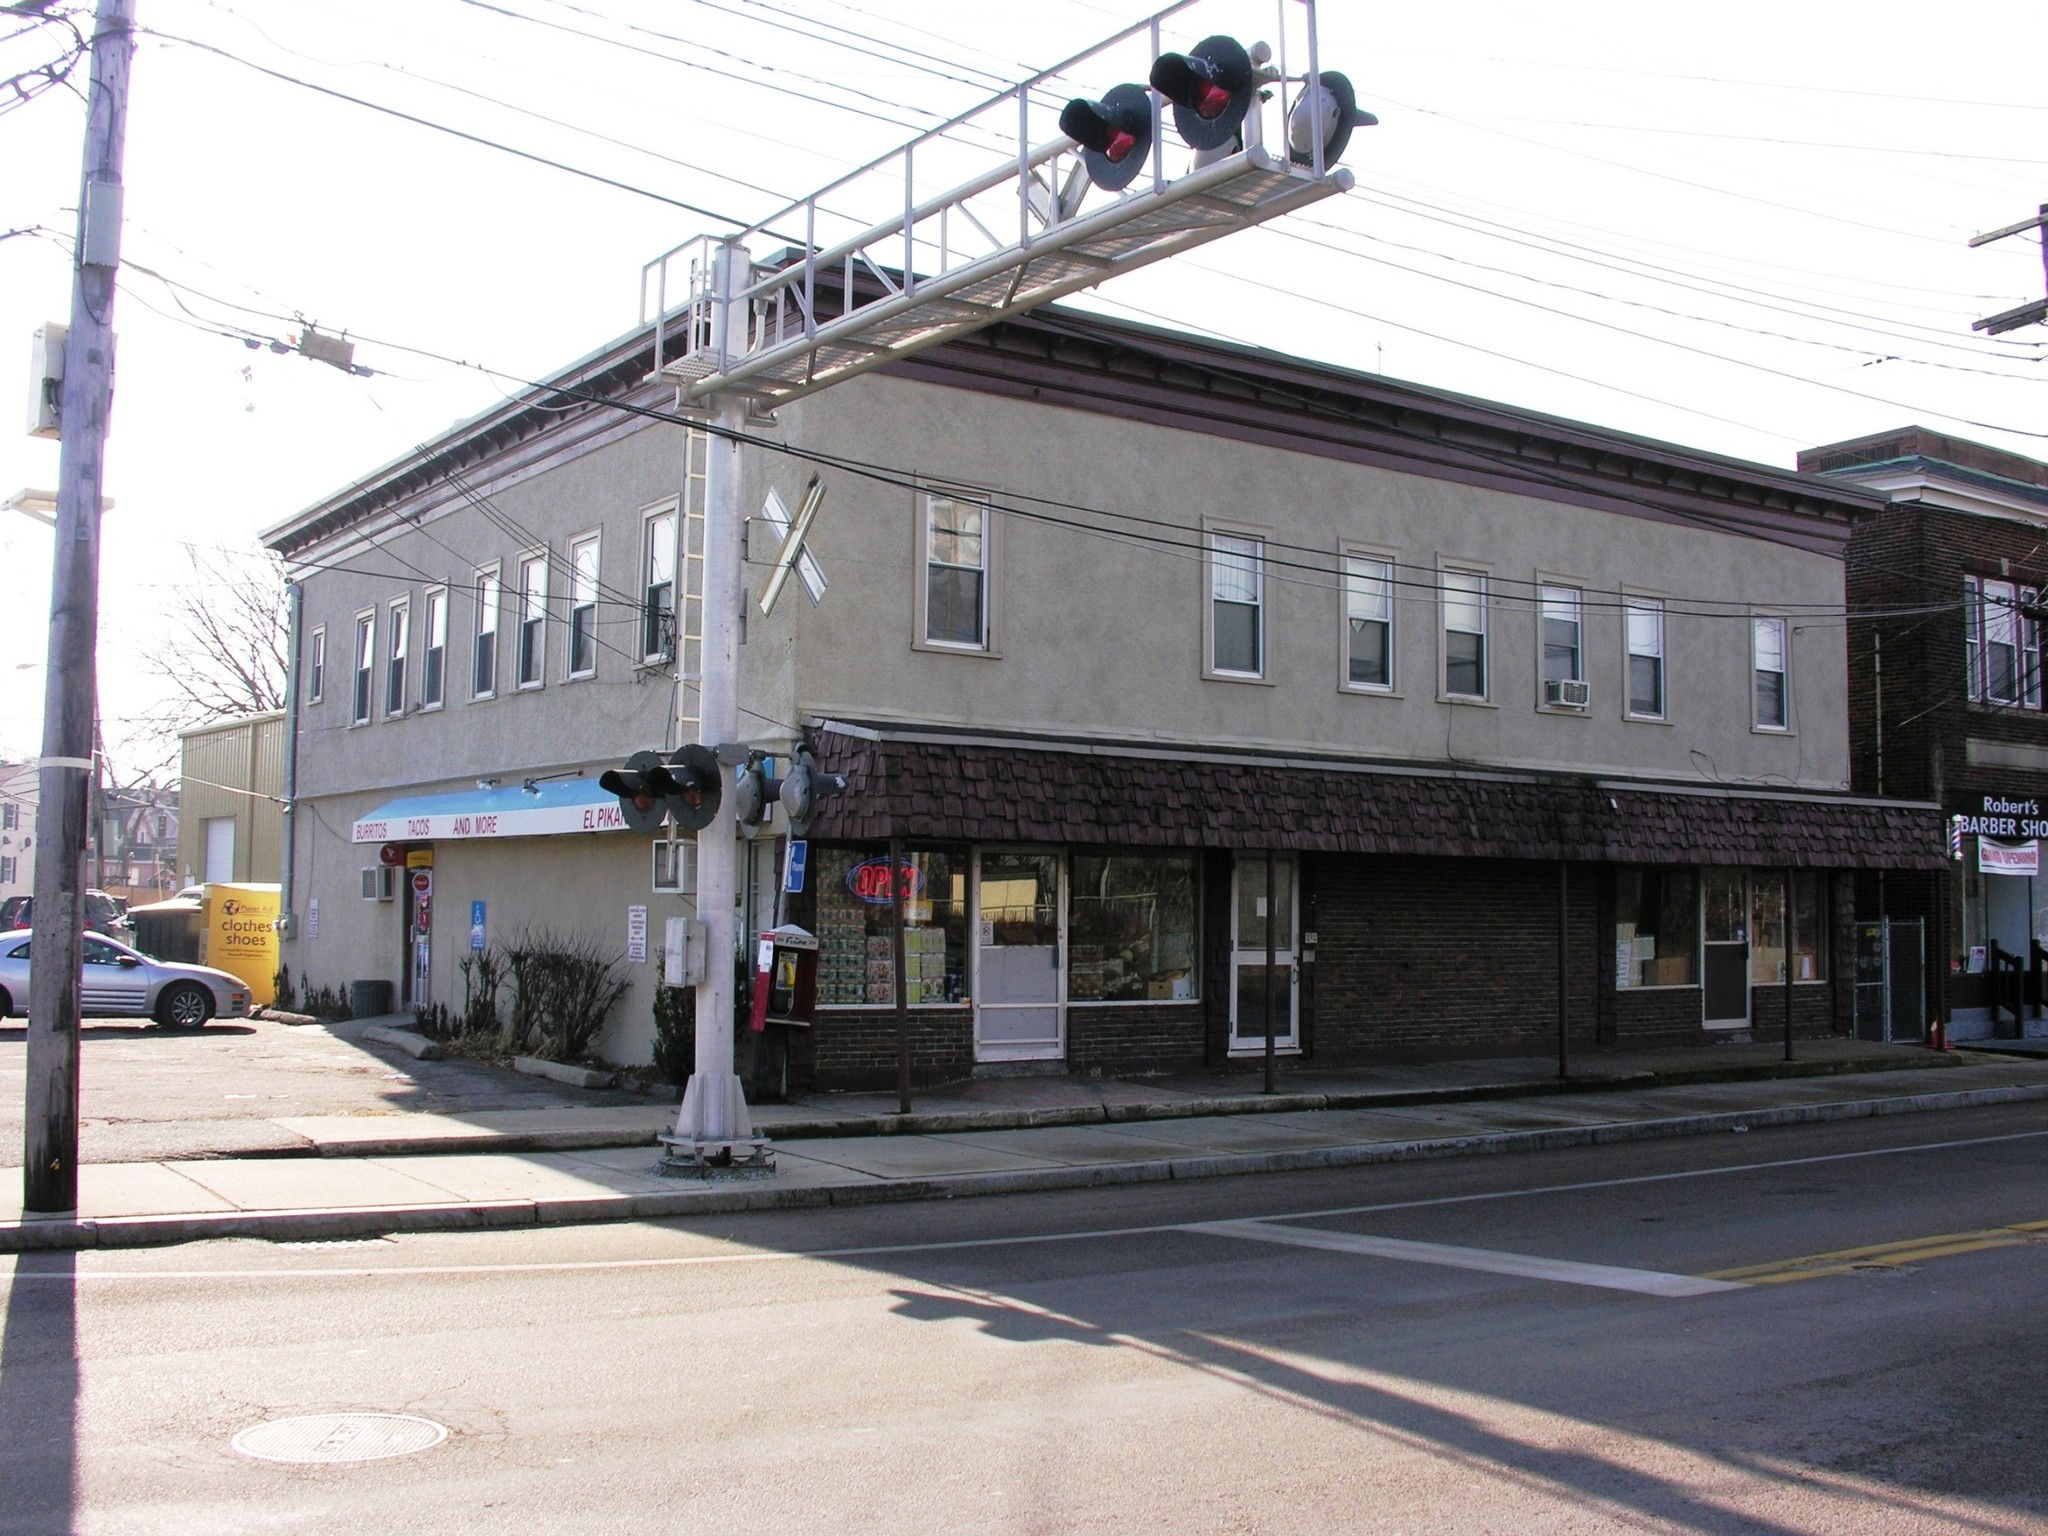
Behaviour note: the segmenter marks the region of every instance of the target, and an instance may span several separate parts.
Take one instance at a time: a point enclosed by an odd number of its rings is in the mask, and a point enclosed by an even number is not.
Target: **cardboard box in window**
[[[1191,979],[1186,971],[1168,975],[1155,976],[1147,983],[1146,996],[1148,1000],[1188,1000],[1192,995]]]
[[[1660,958],[1646,961],[1643,966],[1644,986],[1671,986],[1691,984],[1689,957],[1681,955]]]

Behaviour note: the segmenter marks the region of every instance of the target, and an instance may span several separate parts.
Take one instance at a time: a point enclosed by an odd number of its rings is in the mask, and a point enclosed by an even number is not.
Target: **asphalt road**
[[[0,1531],[408,1532],[1919,1532],[2048,1531],[2048,1460],[2040,1449],[2046,1352],[2048,1168],[2048,1121],[2038,1105],[1566,1152],[917,1206],[749,1216],[701,1222],[288,1246],[240,1243],[14,1260],[0,1362]],[[345,1465],[283,1465],[238,1454],[231,1438],[268,1419],[341,1411],[424,1415],[449,1435],[418,1454]]]
[[[417,1111],[440,1114],[647,1102],[645,1095],[570,1089],[486,1063],[459,1059],[419,1062],[395,1048],[361,1040],[359,1023],[291,1027],[260,1019],[217,1021],[199,1030],[160,1029],[146,1020],[92,1019],[82,1025],[80,1160],[105,1163],[305,1150],[304,1139],[271,1122],[276,1118]],[[0,1026],[0,1167],[19,1167],[22,1159],[27,1027],[17,1018]]]

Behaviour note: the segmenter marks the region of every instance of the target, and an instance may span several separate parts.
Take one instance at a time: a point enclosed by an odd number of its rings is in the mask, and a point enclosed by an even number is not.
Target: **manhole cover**
[[[334,1413],[289,1418],[261,1423],[239,1432],[231,1442],[236,1452],[265,1461],[296,1463],[344,1463],[396,1457],[429,1449],[447,1438],[446,1426],[417,1416],[371,1413]]]

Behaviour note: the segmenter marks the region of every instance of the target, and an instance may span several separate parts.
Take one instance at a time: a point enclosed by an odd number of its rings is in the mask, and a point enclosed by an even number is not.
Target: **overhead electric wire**
[[[734,228],[748,228],[751,221],[676,198],[449,125],[323,85],[250,61],[217,46],[153,29],[137,28],[138,32],[216,56],[273,79],[547,167],[661,203]]]
[[[2048,158],[1984,154],[1965,151],[1946,151],[1913,146],[1898,146],[1832,141],[1821,141],[1704,129],[1629,123],[1608,123],[1491,113],[1465,113],[1459,120],[1501,121],[1610,132],[1631,132],[1701,138],[1767,145],[2036,166],[2048,166]]]

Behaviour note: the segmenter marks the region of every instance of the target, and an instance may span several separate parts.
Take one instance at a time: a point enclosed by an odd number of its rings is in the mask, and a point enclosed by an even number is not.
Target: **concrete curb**
[[[1398,1163],[1461,1156],[1496,1155],[1654,1140],[2048,1099],[2048,1083],[1722,1112],[1586,1126],[1473,1134],[1331,1148],[1201,1156],[781,1189],[759,1184],[702,1187],[643,1194],[313,1210],[287,1210],[0,1223],[0,1252],[136,1247],[235,1237],[283,1241],[579,1224],[758,1211],[844,1207]]]
[[[618,1074],[526,1056],[515,1057],[512,1064],[516,1072],[575,1087],[597,1089],[614,1088]]]
[[[416,1031],[373,1025],[361,1030],[361,1039],[394,1046],[415,1059],[428,1060],[443,1060],[446,1054],[441,1046]]]

